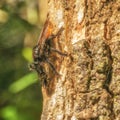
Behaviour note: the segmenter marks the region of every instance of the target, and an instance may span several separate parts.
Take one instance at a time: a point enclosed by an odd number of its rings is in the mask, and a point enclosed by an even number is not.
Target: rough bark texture
[[[53,25],[53,35],[63,26],[64,30],[54,41],[54,45],[53,47],[69,55],[66,57],[55,53],[52,55],[55,59],[51,58],[57,71],[62,75],[60,76],[53,74],[51,69],[50,75],[52,79],[48,88],[42,87],[44,103],[43,106],[43,112],[40,120],[120,120],[120,0],[48,0],[48,16],[50,21]]]

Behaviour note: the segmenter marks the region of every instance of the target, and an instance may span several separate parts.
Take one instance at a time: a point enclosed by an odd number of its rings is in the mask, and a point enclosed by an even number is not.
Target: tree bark
[[[63,53],[67,53],[67,57],[56,52],[50,53],[50,59],[53,64],[60,75],[55,74],[47,65],[49,69],[49,77],[51,79],[47,87],[42,86],[43,98],[43,111],[41,116],[41,120],[120,120],[120,57],[120,0],[48,0],[48,18],[52,25],[52,34],[56,34],[63,26],[64,29],[59,36],[58,34],[55,39],[53,39],[52,43],[52,47],[62,52]]]

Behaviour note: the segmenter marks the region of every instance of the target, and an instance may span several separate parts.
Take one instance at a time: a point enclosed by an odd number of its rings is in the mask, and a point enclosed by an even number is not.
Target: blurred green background
[[[33,47],[36,43],[40,33],[41,29],[46,17],[47,7],[46,1],[44,0],[0,0],[0,120],[39,120],[42,109],[42,99],[41,88],[40,82],[36,73],[34,72],[30,72],[28,68],[28,64],[32,62],[32,49]]]

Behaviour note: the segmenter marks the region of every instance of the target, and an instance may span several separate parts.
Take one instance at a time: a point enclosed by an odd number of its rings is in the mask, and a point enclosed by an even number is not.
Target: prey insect
[[[56,69],[52,62],[51,62],[49,58],[50,56],[50,54],[51,52],[55,52],[59,54],[60,55],[67,56],[67,54],[63,53],[60,51],[53,48],[51,44],[51,41],[55,38],[60,35],[63,30],[63,28],[62,28],[58,31],[56,35],[54,35],[52,34],[51,23],[50,25],[49,20],[48,22],[47,20],[45,24],[39,40],[38,41],[37,45],[33,48],[33,61],[34,61],[30,66],[30,67],[32,70],[36,70],[38,74],[39,75],[43,85],[46,86],[48,85],[49,81],[48,74],[45,68],[45,64],[49,64],[48,65],[55,74],[59,75],[59,74]]]

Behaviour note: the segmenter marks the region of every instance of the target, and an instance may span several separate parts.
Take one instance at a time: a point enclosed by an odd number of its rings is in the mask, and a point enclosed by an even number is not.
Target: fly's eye
[[[37,54],[38,52],[38,50],[35,50],[34,53]]]
[[[39,55],[37,54],[35,54],[33,55],[35,59],[38,59],[39,57]]]
[[[34,51],[35,54],[38,54],[39,49],[37,47]]]
[[[35,46],[33,49],[34,53],[38,54],[40,47],[39,45]]]

